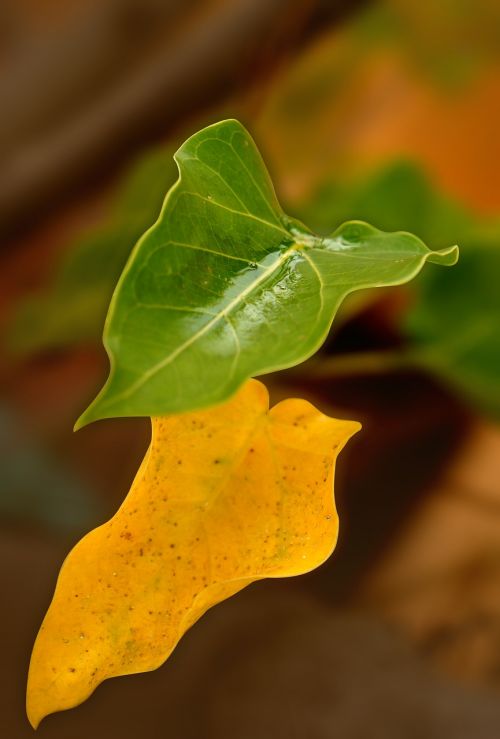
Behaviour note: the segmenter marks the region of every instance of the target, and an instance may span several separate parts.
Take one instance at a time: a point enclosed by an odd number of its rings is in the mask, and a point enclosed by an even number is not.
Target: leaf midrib
[[[296,243],[281,254],[275,262],[259,275],[257,279],[241,292],[200,329],[166,357],[148,369],[133,383],[127,388],[112,398],[106,405],[108,406],[128,397],[138,390],[142,385],[176,359],[182,353],[202,337],[221,320],[225,317],[262,283],[266,280],[294,254],[302,250],[302,245]]]
[[[221,320],[228,317],[232,310],[237,306],[262,283],[266,281],[271,275],[295,253],[301,252],[317,278],[320,286],[321,309],[318,313],[318,320],[324,306],[323,288],[324,284],[320,273],[315,263],[307,254],[302,244],[295,243],[281,254],[276,261],[261,273],[256,280],[243,290],[229,303],[217,313],[213,314],[213,318],[172,352],[147,370],[133,383],[127,388],[108,401],[105,406],[111,406],[117,402],[131,396],[151,378],[170,364],[181,354],[208,332]],[[414,259],[416,255],[412,255],[400,260]],[[341,250],[337,255],[346,256],[345,252]],[[214,201],[210,200],[208,202],[220,205]],[[234,211],[241,215],[245,215],[238,211]],[[273,225],[265,221],[268,226]],[[355,256],[353,253],[348,256]]]

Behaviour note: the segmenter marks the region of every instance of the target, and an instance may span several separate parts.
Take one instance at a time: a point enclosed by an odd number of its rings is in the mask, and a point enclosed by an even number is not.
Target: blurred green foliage
[[[414,344],[414,351],[417,361],[441,376],[477,405],[480,410],[487,412],[500,419],[500,246],[500,224],[490,232],[478,230],[467,233],[461,239],[461,258],[450,280],[442,280],[435,270],[418,283],[414,304],[404,319],[404,328]]]
[[[108,216],[102,224],[77,237],[75,243],[70,243],[52,282],[43,292],[30,296],[20,304],[15,314],[9,337],[11,349],[18,354],[27,354],[46,349],[64,347],[100,340],[108,305],[115,285],[131,250],[137,240],[158,216],[166,193],[177,177],[177,169],[173,160],[173,148],[166,146],[151,151],[133,167],[119,188],[110,207]]]
[[[0,517],[15,520],[28,520],[42,524],[61,533],[80,534],[98,521],[103,512],[93,491],[68,467],[46,447],[27,434],[20,419],[12,409],[0,404]]]
[[[412,300],[400,326],[408,340],[414,362],[436,372],[476,404],[480,409],[500,418],[500,384],[498,376],[500,365],[500,221],[480,222],[461,207],[439,194],[417,165],[399,161],[364,179],[349,184],[325,183],[298,214],[321,231],[325,231],[331,222],[341,222],[356,217],[368,220],[383,230],[408,230],[437,247],[451,243],[455,238],[460,244],[460,260],[453,270],[444,272],[433,269],[419,275],[408,289],[412,294]]]
[[[419,167],[414,163],[401,161],[392,163],[366,176],[353,180],[331,180],[320,185],[308,200],[299,205],[298,212],[300,219],[310,223],[315,230],[326,235],[333,224],[353,219],[355,212],[358,219],[371,221],[377,228],[390,231],[405,230],[414,233],[422,239],[431,241],[436,248],[445,246],[474,227],[474,219],[460,206],[439,194]]]

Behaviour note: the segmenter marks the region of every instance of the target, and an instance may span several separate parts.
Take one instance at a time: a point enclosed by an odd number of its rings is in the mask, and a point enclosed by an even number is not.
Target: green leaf
[[[233,119],[207,127],[187,140],[175,155],[181,177],[168,194],[158,221],[138,242],[125,268],[112,299],[103,338],[111,363],[109,379],[100,394],[79,420],[77,428],[99,418],[118,416],[161,415],[197,409],[227,400],[247,378],[295,365],[314,353],[325,340],[339,304],[348,293],[361,288],[405,283],[417,274],[426,261],[449,265],[457,260],[457,247],[432,252],[416,237],[404,232],[384,233],[362,222],[348,222],[328,237],[320,238],[282,212],[258,150],[246,130]]]
[[[320,184],[309,198],[295,204],[299,218],[321,233],[327,233],[333,223],[341,223],[354,218],[367,221],[383,231],[404,230],[413,233],[427,243],[431,243],[437,247],[450,243],[456,234],[460,234],[461,245],[463,234],[471,231],[473,219],[463,206],[438,193],[421,167],[414,162],[403,160],[395,160],[367,174],[353,177],[344,172],[337,174],[337,179],[330,178]],[[337,323],[347,321],[383,297],[381,291],[364,290],[355,292],[343,302],[336,319]],[[453,273],[437,271],[445,282],[453,277]],[[420,278],[412,283],[412,289],[418,289]],[[437,270],[427,270],[424,275],[435,274]]]

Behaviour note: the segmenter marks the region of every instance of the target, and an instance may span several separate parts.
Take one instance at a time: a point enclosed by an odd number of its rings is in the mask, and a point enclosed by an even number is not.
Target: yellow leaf
[[[208,410],[152,419],[152,442],[125,502],[111,520],[88,534],[71,551],[61,569],[55,594],[34,646],[28,679],[27,712],[33,727],[47,714],[79,705],[106,678],[156,669],[166,660],[183,634],[207,609],[258,579],[298,575],[319,566],[331,553],[337,540],[338,522],[333,496],[333,471],[335,458],[350,436],[360,428],[358,423],[330,419],[304,400],[285,400],[269,411],[267,390],[260,382],[251,379],[230,401]]]

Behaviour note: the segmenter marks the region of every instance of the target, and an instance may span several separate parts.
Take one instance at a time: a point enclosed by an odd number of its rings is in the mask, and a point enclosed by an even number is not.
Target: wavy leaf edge
[[[112,407],[116,402],[116,398],[108,397],[117,369],[117,360],[111,344],[110,328],[116,313],[121,288],[127,278],[144,243],[164,222],[170,203],[177,192],[182,189],[184,171],[183,160],[184,150],[202,134],[226,125],[234,125],[253,142],[251,136],[238,120],[230,118],[206,127],[190,136],[173,155],[178,171],[178,179],[167,192],[158,218],[136,243],[129,257],[113,293],[104,326],[103,342],[109,361],[109,373],[105,383],[93,401],[77,420],[74,426],[75,431],[97,420],[123,416],[139,416],[164,415],[166,411],[162,408],[157,411],[147,408],[140,412],[129,411],[125,413],[113,411]],[[413,279],[427,262],[444,266],[453,266],[458,260],[459,251],[456,245],[437,250],[430,250],[420,238],[406,231],[384,232],[362,221],[352,220],[339,225],[330,236],[324,238],[315,235],[299,222],[285,214],[276,199],[276,205],[283,230],[293,243],[271,267],[266,278],[288,259],[299,253],[306,255],[310,248],[320,250],[328,243],[341,238],[346,231],[359,228],[374,235],[410,238],[423,252],[413,270],[402,278],[368,285],[364,288],[402,285]],[[360,289],[357,284],[342,292],[334,306],[330,317],[323,330],[309,347],[289,361],[274,361],[262,367],[255,373],[248,372],[233,375],[232,382],[227,382],[216,399],[184,405],[179,412],[187,412],[205,408],[223,402],[233,396],[238,389],[248,379],[293,367],[305,361],[317,352],[327,338],[340,305],[348,295]],[[267,171],[259,151],[255,148],[263,167]],[[218,322],[225,312],[221,312],[213,321]]]

